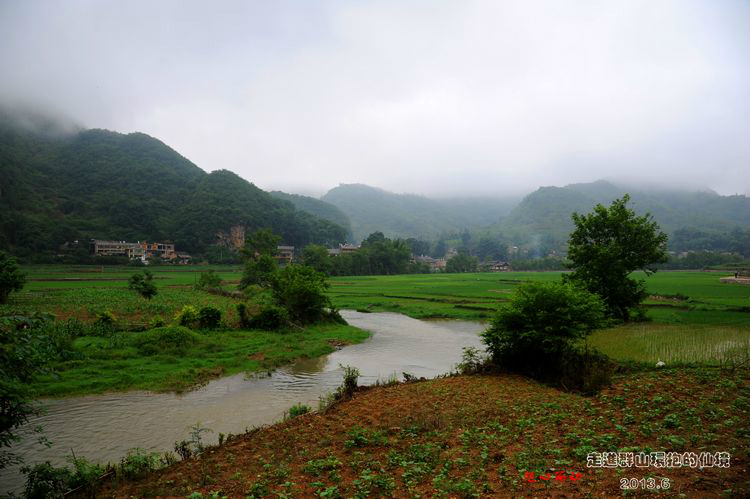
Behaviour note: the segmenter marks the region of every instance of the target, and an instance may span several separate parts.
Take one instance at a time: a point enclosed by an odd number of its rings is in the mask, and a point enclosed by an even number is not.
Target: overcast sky
[[[127,132],[141,131],[159,138],[205,170],[229,169],[263,188],[320,194],[340,183],[362,182],[395,191],[430,195],[507,193],[599,179],[713,189],[723,194],[750,193],[750,0],[499,1],[200,1],[58,1],[0,0],[0,102],[16,106],[28,105],[69,117],[83,126]]]

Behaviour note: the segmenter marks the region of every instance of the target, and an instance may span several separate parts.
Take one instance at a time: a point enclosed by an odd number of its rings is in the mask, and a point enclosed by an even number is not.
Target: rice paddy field
[[[640,273],[635,276],[645,280],[650,296],[645,304],[650,322],[633,324],[595,332],[589,339],[590,344],[617,360],[649,363],[664,362],[678,364],[702,363],[711,365],[746,361],[750,355],[750,286],[718,281],[727,273],[670,271],[647,275]],[[384,310],[403,313],[418,318],[442,317],[487,320],[492,317],[499,304],[508,301],[519,284],[530,281],[552,281],[560,278],[561,272],[506,272],[499,273],[409,275],[393,276],[341,277],[331,279],[331,295],[337,307],[371,311]]]

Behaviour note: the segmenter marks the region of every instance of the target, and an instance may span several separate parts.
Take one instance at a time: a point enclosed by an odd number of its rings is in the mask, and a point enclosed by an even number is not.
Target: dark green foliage
[[[196,327],[198,323],[198,310],[194,306],[190,305],[185,305],[182,309],[175,317],[175,321],[181,326],[192,328]]]
[[[27,499],[54,499],[63,498],[65,494],[69,489],[69,483],[72,473],[67,467],[55,467],[48,461],[31,467],[24,468],[23,471],[27,476],[24,491],[24,497]]]
[[[465,253],[459,253],[459,254],[449,259],[446,264],[446,272],[451,273],[472,272],[476,272],[478,265],[478,259]]]
[[[312,407],[304,404],[300,403],[294,405],[289,408],[288,413],[288,417],[291,419],[310,412]]]
[[[245,267],[242,278],[239,285],[239,289],[245,289],[254,285],[264,288],[270,287],[278,268],[277,260],[273,257],[277,254],[277,248],[282,238],[268,229],[261,229],[247,237],[242,253],[245,260]]]
[[[592,213],[585,215],[573,214],[572,218],[576,227],[569,239],[568,257],[573,273],[565,276],[567,280],[577,283],[592,293],[599,295],[603,300],[610,316],[620,320],[628,320],[632,310],[640,305],[647,295],[644,282],[628,277],[634,270],[643,270],[648,274],[657,270],[652,265],[667,262],[666,242],[667,237],[649,215],[638,216],[626,206],[630,196],[616,200],[608,207],[597,205]]]
[[[277,305],[286,309],[292,321],[299,324],[309,324],[317,322],[324,318],[326,309],[331,307],[329,298],[325,295],[325,291],[329,286],[324,275],[307,266],[295,264],[291,264],[278,271],[272,285],[272,298]]]
[[[604,325],[604,305],[599,297],[570,284],[560,283],[535,283],[520,285],[509,303],[501,307],[489,327],[482,335],[493,364],[501,368],[533,377],[548,382],[558,383],[567,388],[588,391],[592,388],[592,376],[580,374],[595,373],[594,367],[601,369],[607,360],[598,354],[580,350],[578,343],[593,330]]]
[[[384,236],[382,232],[374,232],[363,242],[361,248],[354,252],[341,254],[330,258],[331,266],[331,275],[391,275],[413,273],[426,273],[430,270],[424,265],[411,262],[411,255],[408,243],[402,240],[392,240]]]
[[[0,304],[5,303],[12,291],[20,291],[23,287],[25,283],[25,275],[19,269],[15,260],[4,252],[0,250]]]
[[[238,303],[236,306],[237,314],[239,318],[240,328],[245,329],[250,328],[250,322],[252,318],[248,309],[247,305],[244,303]]]
[[[72,339],[63,328],[58,330],[53,327],[53,317],[47,314],[28,316],[0,317],[0,469],[12,464],[21,462],[20,457],[7,450],[13,443],[19,440],[17,429],[28,421],[30,417],[39,413],[39,407],[34,402],[30,385],[36,376],[47,373],[50,363],[63,357],[63,352],[69,352]]]
[[[320,245],[307,245],[302,252],[302,262],[306,265],[313,268],[317,271],[330,276],[333,265],[331,257],[328,252],[328,249]]]
[[[269,226],[290,244],[301,246],[311,243],[337,244],[346,240],[347,229],[294,208],[291,203],[277,199],[231,172],[218,171],[208,174],[158,140],[140,133],[123,134],[102,130],[77,131],[67,134],[48,135],[32,132],[15,125],[7,116],[0,116],[0,177],[3,181],[0,203],[0,249],[7,249],[26,260],[53,261],[62,252],[68,262],[90,262],[88,240],[92,238],[126,240],[173,240],[179,250],[197,254],[207,250],[215,243],[217,232],[228,232],[232,226],[244,226],[248,231]],[[61,249],[62,244],[76,240],[80,242]]]
[[[197,282],[194,287],[199,290],[210,290],[221,289],[222,280],[220,276],[216,274],[214,270],[209,270],[205,272],[201,272]]]
[[[239,285],[239,289],[245,289],[253,285],[265,288],[269,287],[273,280],[278,267],[277,260],[270,255],[264,254],[255,257],[246,259],[245,268]]]
[[[269,330],[270,331],[277,330],[287,326],[289,323],[289,314],[286,309],[279,306],[271,305],[266,305],[255,315],[247,321],[247,327],[251,329]]]
[[[218,308],[208,305],[200,308],[198,312],[198,326],[203,329],[214,329],[220,326],[221,320],[221,312]]]
[[[157,294],[157,289],[153,281],[153,274],[147,270],[142,271],[144,272],[131,275],[128,281],[128,288],[135,291],[148,300]]]
[[[154,329],[141,333],[133,339],[133,344],[142,355],[177,354],[184,352],[202,341],[202,337],[197,333],[185,327],[179,326],[169,326]]]

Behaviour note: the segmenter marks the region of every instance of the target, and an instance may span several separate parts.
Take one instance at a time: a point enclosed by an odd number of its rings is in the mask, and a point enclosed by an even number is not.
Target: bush
[[[157,294],[157,289],[153,282],[153,276],[150,271],[144,269],[143,273],[132,274],[128,281],[128,285],[129,289],[136,291],[143,297],[147,299],[150,299]]]
[[[289,315],[285,309],[274,305],[265,305],[260,311],[260,312],[251,318],[248,323],[248,327],[252,329],[271,330],[277,330],[289,324]]]
[[[272,296],[277,305],[286,309],[291,320],[303,324],[315,323],[324,318],[326,309],[330,307],[330,301],[325,294],[325,290],[328,286],[325,275],[318,272],[312,268],[302,265],[291,264],[278,271],[272,285]]]
[[[173,354],[181,354],[202,341],[202,337],[188,328],[180,326],[168,326],[154,329],[138,334],[133,340],[133,344],[142,355]]]
[[[244,303],[238,303],[236,306],[237,316],[238,314],[240,328],[245,329],[251,328],[250,323],[252,318],[250,315],[247,305]]]
[[[176,314],[175,319],[178,325],[192,328],[196,326],[198,322],[199,318],[198,311],[193,305],[187,305],[183,307],[181,311]]]
[[[300,403],[294,405],[290,407],[288,411],[288,415],[289,419],[295,418],[295,417],[311,412],[311,407],[304,404]]]
[[[594,372],[586,369],[593,364],[603,369],[606,357],[579,348],[578,343],[592,331],[604,325],[605,307],[599,297],[570,284],[554,283],[529,283],[519,287],[509,304],[500,308],[491,325],[482,335],[493,364],[504,369],[533,377],[542,381],[555,383],[571,390],[590,391],[591,381],[584,376]],[[606,368],[605,373],[612,369]]]
[[[32,467],[26,467],[21,470],[26,474],[26,482],[24,490],[24,497],[28,499],[42,499],[63,497],[65,493],[69,490],[68,484],[72,474],[70,470],[64,467],[60,468],[52,466],[48,460],[47,462],[38,464]]]
[[[166,321],[160,316],[154,316],[149,322],[149,328],[152,329],[162,327],[166,325]]]
[[[19,269],[15,259],[0,250],[0,304],[5,303],[12,291],[20,291],[23,287],[26,280],[25,276]]]
[[[200,328],[211,329],[219,327],[221,319],[221,311],[217,308],[209,305],[207,306],[203,306],[198,312],[198,324]]]

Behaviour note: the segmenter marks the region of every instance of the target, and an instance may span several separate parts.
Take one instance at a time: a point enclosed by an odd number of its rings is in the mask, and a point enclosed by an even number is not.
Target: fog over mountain
[[[740,0],[713,2],[689,0],[601,2],[559,1],[490,1],[274,2],[230,0],[216,4],[190,0],[116,2],[96,0],[49,2],[0,2],[0,104],[54,115],[83,128],[103,128],[125,133],[140,131],[159,138],[205,170],[229,169],[260,187],[319,196],[340,183],[363,183],[394,191],[436,196],[526,194],[541,185],[564,185],[606,178],[617,185],[654,184],[671,188],[712,189],[721,194],[750,194],[750,66],[750,3]]]

